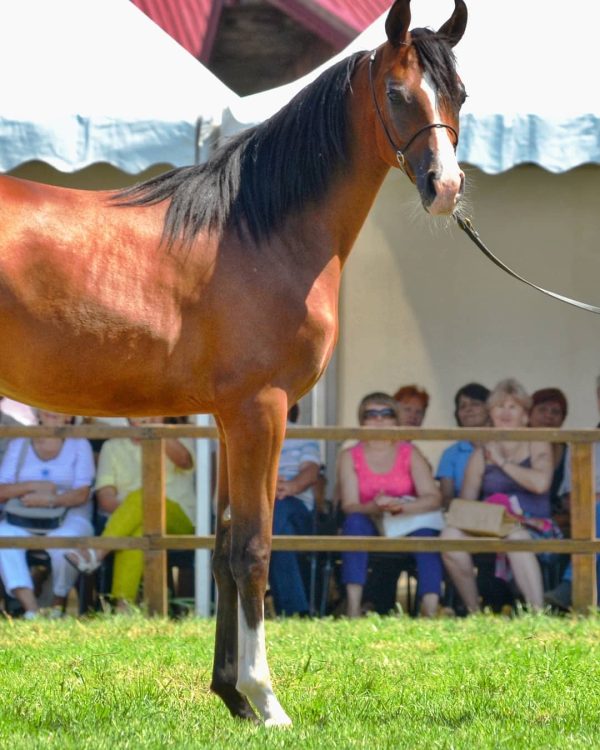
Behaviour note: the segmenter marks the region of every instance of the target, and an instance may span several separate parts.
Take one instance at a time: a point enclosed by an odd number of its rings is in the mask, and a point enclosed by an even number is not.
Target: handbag
[[[41,534],[60,527],[66,515],[67,507],[28,507],[23,504],[20,498],[11,498],[4,503],[5,517],[7,522],[15,526],[24,528],[32,533]],[[25,439],[22,444],[17,463],[15,482],[20,482],[20,474],[28,448],[31,442],[29,439]]]
[[[489,536],[502,538],[506,536],[519,525],[513,515],[509,513],[503,505],[499,504],[456,498],[451,502],[446,518],[447,524],[475,536]]]
[[[441,511],[433,511],[417,514],[403,513],[393,514],[387,511],[382,514],[380,521],[380,532],[383,536],[390,537],[404,537],[420,529],[431,529],[436,531],[440,531],[445,527],[445,522]]]

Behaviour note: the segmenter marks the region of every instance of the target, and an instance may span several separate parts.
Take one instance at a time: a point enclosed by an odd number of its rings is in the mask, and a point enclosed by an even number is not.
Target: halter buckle
[[[396,153],[396,157],[399,167],[402,171],[405,171],[405,157],[403,152],[399,149],[397,149]]]

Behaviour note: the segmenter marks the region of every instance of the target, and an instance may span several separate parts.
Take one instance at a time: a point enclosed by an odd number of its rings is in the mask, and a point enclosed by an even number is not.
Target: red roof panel
[[[131,0],[134,4],[195,57],[204,60],[206,50],[210,50],[215,36],[223,3],[221,0]]]
[[[338,48],[343,47],[390,7],[392,0],[266,0],[310,30]],[[141,10],[193,55],[206,63],[209,59],[223,5],[237,5],[237,0],[130,0]]]
[[[297,0],[308,8],[321,9],[331,16],[343,21],[346,25],[354,30],[357,34],[363,31],[391,6],[393,0]]]
[[[267,0],[272,4],[327,40],[339,46],[345,45],[366,28],[391,6],[393,0]]]

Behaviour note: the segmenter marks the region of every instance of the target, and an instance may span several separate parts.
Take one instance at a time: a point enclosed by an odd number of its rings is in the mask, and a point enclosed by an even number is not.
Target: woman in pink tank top
[[[338,461],[341,503],[345,518],[342,533],[354,536],[378,536],[377,522],[385,511],[410,515],[417,515],[439,510],[441,506],[441,495],[434,480],[428,463],[418,449],[407,441],[369,440],[341,452]],[[419,553],[415,555],[418,573],[418,595],[421,600],[421,608],[424,615],[432,616],[437,613],[442,577],[442,567],[440,555],[436,553]],[[353,617],[360,615],[363,591],[367,576],[368,554],[363,552],[351,552],[342,554],[342,580],[346,587],[348,616]],[[371,427],[391,427],[399,424],[398,409],[395,400],[387,394],[378,392],[366,395],[359,404],[359,424]],[[438,536],[439,529],[419,528],[408,536]]]

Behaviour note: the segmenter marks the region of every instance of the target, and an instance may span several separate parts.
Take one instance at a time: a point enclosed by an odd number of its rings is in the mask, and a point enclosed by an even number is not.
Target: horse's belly
[[[201,337],[183,344],[180,338],[164,338],[145,326],[115,327],[86,326],[81,320],[76,327],[67,322],[32,320],[16,315],[0,314],[0,349],[4,354],[0,361],[0,393],[23,402],[53,410],[84,415],[131,415],[138,414],[171,415],[199,412],[208,399],[200,393],[210,393],[207,374],[192,374],[193,348],[183,351],[188,344],[198,350],[202,343]]]

